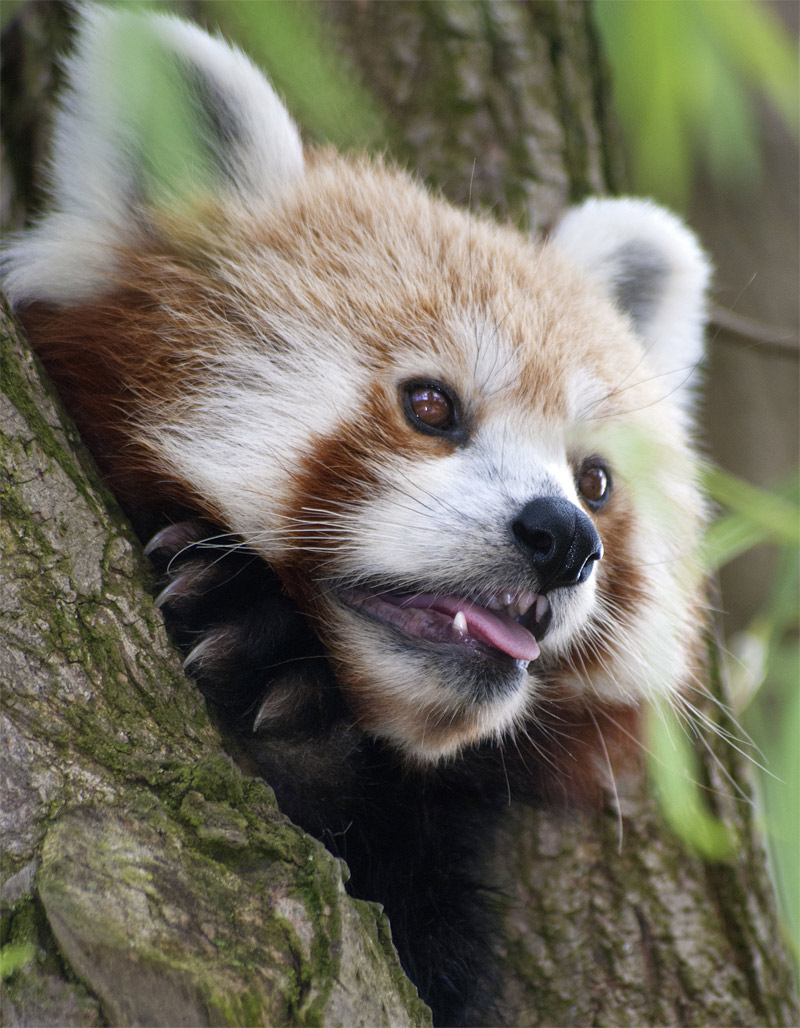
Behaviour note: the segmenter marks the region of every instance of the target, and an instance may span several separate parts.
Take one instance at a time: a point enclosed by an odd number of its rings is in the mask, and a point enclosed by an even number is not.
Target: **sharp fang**
[[[549,607],[549,602],[546,596],[542,595],[539,595],[536,600],[536,604],[535,617],[537,621],[540,621],[546,613]]]
[[[463,611],[458,611],[453,620],[453,626],[456,632],[461,635],[466,635],[468,631],[467,623],[465,615]]]

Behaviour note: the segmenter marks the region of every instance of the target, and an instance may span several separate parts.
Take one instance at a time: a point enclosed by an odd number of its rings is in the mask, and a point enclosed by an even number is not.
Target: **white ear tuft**
[[[221,201],[232,199],[245,203],[255,216],[276,202],[283,191],[303,175],[302,144],[296,126],[267,80],[243,53],[193,25],[172,16],[146,15],[119,8],[84,6],[75,51],[66,63],[68,87],[56,120],[51,171],[53,210],[32,230],[10,244],[4,262],[4,284],[13,302],[43,300],[55,303],[79,303],[103,291],[114,247],[133,240],[143,227],[143,212],[148,204],[169,208],[205,194]],[[164,108],[173,101],[176,109],[165,116]]]
[[[691,402],[691,383],[704,351],[703,340],[706,312],[706,292],[710,275],[710,265],[692,232],[674,215],[647,200],[625,199],[591,199],[569,212],[558,227],[553,238],[556,245],[587,273],[621,311],[629,316],[634,330],[642,340],[649,362],[664,379],[665,395],[673,392],[678,400],[688,406]]]

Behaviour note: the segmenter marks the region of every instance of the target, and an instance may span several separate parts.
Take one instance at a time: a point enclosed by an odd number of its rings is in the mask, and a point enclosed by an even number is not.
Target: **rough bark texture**
[[[427,1024],[427,1013],[398,968],[385,920],[375,908],[345,897],[342,865],[282,817],[266,784],[243,776],[225,756],[195,690],[183,678],[152,604],[140,553],[51,396],[42,391],[32,358],[4,331],[4,575],[2,633],[4,803],[3,940],[20,969],[8,978],[2,1017],[10,1024]],[[713,866],[687,854],[664,826],[643,781],[620,782],[621,805],[594,816],[513,808],[494,863],[504,922],[502,1015],[516,1025],[789,1025],[797,1022],[763,859],[747,805],[728,799],[742,776],[729,748],[703,764],[705,780],[739,843],[733,863]],[[604,78],[587,5],[581,3],[421,2],[333,3],[322,6],[343,44],[394,118],[396,153],[457,201],[490,206],[524,226],[546,226],[569,201],[618,184]],[[27,55],[15,85],[41,98],[54,76],[31,39],[45,41],[64,27],[63,7],[45,2],[25,8],[13,30]],[[4,122],[6,156],[19,142],[13,124]],[[19,209],[19,189],[4,194],[4,213]]]
[[[733,834],[735,856],[728,862],[708,863],[690,853],[665,825],[646,781],[617,781],[618,803],[610,795],[604,813],[596,816],[515,809],[497,851],[496,871],[505,893],[505,1007],[508,1023],[523,1025],[791,1025],[797,1020],[790,975],[778,939],[772,889],[750,805],[731,793],[744,778],[730,747],[718,746],[719,752],[702,751],[703,781],[715,801],[716,811]],[[721,683],[710,682],[717,695]]]
[[[2,406],[4,588],[0,613],[2,709],[3,942],[21,969],[7,980],[2,1019],[9,1024],[205,1025],[226,1024],[425,1025],[429,1015],[400,969],[385,917],[377,907],[349,899],[344,890],[345,866],[280,815],[268,785],[243,776],[224,753],[197,690],[185,679],[152,602],[144,560],[72,429],[65,426],[57,400],[44,391],[36,364],[4,316],[2,326],[3,387]]]
[[[620,177],[619,149],[614,146],[607,79],[591,19],[590,4],[541,1],[530,3],[408,0],[404,2],[373,3],[332,0],[322,11],[339,25],[341,42],[389,113],[396,130],[392,143],[395,155],[461,205],[473,204],[493,210],[499,217],[536,231],[549,225],[571,201],[616,187]]]

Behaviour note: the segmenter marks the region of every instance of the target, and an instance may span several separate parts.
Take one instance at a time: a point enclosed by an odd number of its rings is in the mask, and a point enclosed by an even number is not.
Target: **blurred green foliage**
[[[377,104],[372,95],[361,83],[330,38],[326,38],[316,9],[312,4],[293,0],[270,0],[269,4],[244,0],[207,0],[202,9],[208,18],[224,27],[226,34],[239,43],[260,66],[268,70],[270,79],[284,98],[306,134],[318,141],[330,141],[340,149],[361,148],[379,148],[385,143],[387,131]]]
[[[800,728],[800,663],[797,644],[770,641],[769,676],[761,687],[760,702],[750,705],[742,717],[743,724],[769,758],[767,772],[758,773],[757,784],[759,800],[782,915],[800,979],[800,874],[797,869],[800,852],[800,830],[798,810],[800,803],[800,746],[797,741]]]
[[[329,39],[325,39],[318,13],[312,4],[287,0],[271,0],[267,3],[244,0],[205,0],[199,9],[212,33],[219,30],[264,69],[300,124],[306,138],[319,142],[331,141],[340,149],[384,146],[387,130],[375,101]],[[179,212],[205,193],[213,192],[214,160],[201,133],[197,133],[188,84],[176,63],[167,58],[154,28],[136,15],[148,10],[160,13],[180,13],[179,6],[166,0],[118,0],[112,6],[126,9],[107,43],[112,56],[106,67],[113,70],[105,92],[104,109],[122,125],[131,125],[136,138],[127,142],[140,161],[144,196],[152,203]]]
[[[299,124],[306,138],[316,142],[331,142],[341,149],[381,149],[386,143],[390,130],[378,103],[330,37],[330,26],[324,26],[314,4],[296,0],[202,0],[190,14],[197,15],[212,33],[221,32],[225,38],[238,46],[263,69]],[[154,121],[172,122],[182,136],[185,131],[182,107],[179,84],[163,82],[163,70],[157,70],[162,97],[161,110],[153,110]],[[127,8],[132,12],[150,11],[184,15],[181,4],[172,0],[105,0],[110,6]],[[142,62],[147,70],[157,58],[136,43],[135,31],[130,39],[131,60]],[[140,73],[138,79],[145,85],[146,78]],[[3,6],[15,0],[3,0]],[[122,36],[128,38],[127,27]]]
[[[164,206],[190,204],[194,198],[209,193],[212,183],[211,166],[202,139],[194,127],[195,118],[187,83],[174,60],[166,59],[157,36],[149,22],[125,11],[106,41],[108,58],[100,72],[108,72],[105,87],[106,107],[100,109],[118,125],[135,125],[136,138],[129,141],[140,162],[141,187],[147,199]]]
[[[716,570],[750,548],[766,542],[773,542],[785,545],[789,551],[800,549],[800,508],[794,496],[798,482],[794,478],[785,488],[771,492],[761,489],[718,468],[708,466],[705,475],[705,488],[708,493],[726,512],[714,520],[707,532],[705,540],[705,562],[710,570]]]
[[[660,807],[672,830],[694,851],[707,860],[724,861],[733,857],[735,842],[728,827],[711,813],[700,785],[698,761],[692,744],[692,730],[669,702],[650,702],[647,713],[645,746],[647,751],[650,774],[656,788]],[[694,726],[695,731],[705,729],[701,726]]]
[[[715,181],[735,184],[757,176],[759,168],[757,122],[750,87],[755,86],[772,102],[793,133],[798,133],[800,82],[796,45],[770,5],[758,0],[595,0],[595,14],[612,68],[616,103],[629,152],[635,189],[678,207],[685,207],[697,162],[703,160]]]
[[[697,167],[703,164],[716,185],[731,189],[757,181],[760,170],[758,116],[753,98],[760,94],[770,102],[793,135],[800,133],[800,67],[796,43],[771,4],[756,0],[595,0],[594,11],[612,69],[616,105],[630,159],[634,190],[685,208]],[[779,547],[778,572],[770,598],[745,631],[730,640],[726,672],[732,695],[733,713],[742,726],[742,749],[765,754],[753,758],[760,808],[783,912],[797,957],[800,950],[800,876],[797,871],[800,848],[800,644],[800,507],[798,479],[769,492],[711,467],[705,474],[706,489],[719,510],[705,538],[704,559],[712,573],[754,546],[767,544]],[[705,813],[687,745],[666,712],[656,711],[649,726],[651,766],[665,815],[688,845],[709,858],[724,858],[724,841]]]
[[[709,532],[718,559],[724,563],[725,553],[718,545],[721,539],[728,541],[730,558],[740,553],[744,540],[773,543],[778,549],[777,570],[770,597],[748,626],[729,641],[727,676],[735,715],[764,756],[764,766],[754,764],[760,811],[783,915],[800,979],[800,875],[797,870],[800,845],[800,548],[800,475],[768,493],[714,471],[709,478],[710,494],[724,509]]]
[[[754,545],[771,544],[778,548],[777,572],[770,597],[745,630],[729,640],[724,665],[734,722],[738,722],[738,735],[729,741],[752,761],[762,827],[767,840],[788,941],[800,967],[800,876],[797,871],[800,848],[800,620],[800,476],[767,492],[713,467],[706,468],[705,487],[719,510],[706,535],[704,554],[708,569],[712,572]],[[703,800],[692,749],[675,712],[655,707],[648,721],[648,748],[651,772],[666,819],[688,846],[708,859],[725,860],[731,855],[723,826],[711,817]]]

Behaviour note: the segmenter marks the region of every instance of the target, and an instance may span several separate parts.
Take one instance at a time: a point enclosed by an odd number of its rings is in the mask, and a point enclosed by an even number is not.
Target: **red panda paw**
[[[291,736],[306,733],[312,725],[316,731],[335,716],[335,686],[322,645],[285,593],[274,571],[238,538],[205,521],[193,520],[169,525],[154,536],[144,549],[158,572],[162,587],[156,599],[172,638],[185,655],[184,667],[226,722],[255,732]]]

